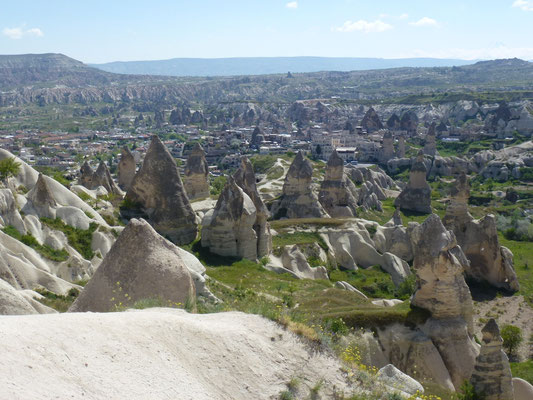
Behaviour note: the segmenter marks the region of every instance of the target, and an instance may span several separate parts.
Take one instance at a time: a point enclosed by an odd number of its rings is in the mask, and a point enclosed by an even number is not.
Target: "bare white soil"
[[[322,380],[321,395],[330,399],[334,387],[347,393],[352,392],[346,386],[338,361],[325,355],[314,353],[294,335],[272,322],[258,316],[234,312],[207,315],[189,314],[182,310],[170,309],[152,309],[117,313],[81,313],[0,317],[0,399],[7,399],[192,399],[277,399],[292,378],[299,378],[301,395],[309,397],[309,389]]]

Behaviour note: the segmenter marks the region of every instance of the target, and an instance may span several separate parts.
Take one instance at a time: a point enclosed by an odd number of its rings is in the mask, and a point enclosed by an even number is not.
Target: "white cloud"
[[[293,9],[297,9],[298,7],[298,2],[296,1],[291,1],[286,4],[286,8]]]
[[[409,24],[413,26],[420,27],[436,27],[438,26],[438,22],[435,19],[427,17],[422,17],[422,18],[415,22],[410,22]]]
[[[533,11],[533,1],[529,0],[515,0],[512,6],[515,7],[519,8],[525,11]]]
[[[372,21],[361,20],[353,22],[348,20],[341,26],[333,29],[336,31],[341,32],[351,32],[358,31],[366,33],[370,33],[383,32],[388,30],[393,29],[393,26],[380,20]]]
[[[41,29],[37,28],[31,28],[26,31],[26,34],[30,36],[43,37],[44,35]]]
[[[2,30],[2,34],[7,37],[14,40],[21,39],[24,37],[40,37],[45,36],[41,29],[37,28],[24,29],[23,25],[22,27],[9,28],[7,27]]]

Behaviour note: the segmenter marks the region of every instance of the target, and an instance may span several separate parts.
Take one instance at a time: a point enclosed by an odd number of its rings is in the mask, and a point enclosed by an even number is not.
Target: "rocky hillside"
[[[211,104],[223,101],[233,101],[252,100],[260,102],[287,101],[336,97],[352,100],[372,100],[386,98],[396,98],[423,93],[438,93],[444,90],[467,93],[489,90],[530,90],[533,77],[533,64],[519,59],[490,61],[462,67],[408,68],[344,72],[323,72],[295,74],[208,78],[180,78],[113,74],[95,69],[62,55],[46,54],[38,55],[0,56],[0,86],[13,89],[0,94],[0,106],[28,104],[75,103],[85,104],[94,102],[139,101],[172,105],[181,100],[193,100]]]

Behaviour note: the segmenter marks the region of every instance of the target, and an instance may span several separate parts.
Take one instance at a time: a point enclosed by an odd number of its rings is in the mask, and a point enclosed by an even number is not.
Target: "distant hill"
[[[24,85],[32,85],[39,84],[43,85],[50,84],[72,86],[99,85],[104,85],[110,83],[113,74],[90,67],[81,62],[61,54],[48,53],[46,54],[2,55],[0,55],[0,82],[3,87],[6,88]]]
[[[475,93],[491,91],[505,92],[505,100],[533,98],[533,63],[517,59],[481,61],[471,65],[439,67],[403,67],[384,69],[341,71],[327,71],[300,73],[293,69],[290,76],[285,72],[276,74],[206,77],[181,77],[173,76],[111,73],[87,65],[61,54],[22,55],[0,56],[0,107],[28,104],[68,104],[111,103],[138,104],[140,109],[151,109],[174,105],[184,101],[188,102],[213,103],[233,101],[288,102],[299,100],[333,98],[360,101],[371,101],[393,99],[411,102],[424,101],[451,101],[455,91],[454,100],[475,98]],[[298,58],[299,61],[313,59]]]
[[[108,72],[126,74],[181,76],[222,76],[255,75],[287,73],[287,72],[300,73],[326,71],[348,71],[382,69],[404,67],[429,67],[460,66],[474,63],[472,61],[453,59],[417,58],[393,59],[369,58],[338,58],[316,57],[251,57],[249,58],[215,58],[211,59],[191,58],[177,58],[165,60],[147,61],[114,62],[102,64],[89,64],[92,66]]]

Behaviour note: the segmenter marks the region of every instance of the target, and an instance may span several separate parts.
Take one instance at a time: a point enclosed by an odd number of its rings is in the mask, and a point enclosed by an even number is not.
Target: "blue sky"
[[[144,60],[182,57],[315,56],[404,58],[409,57],[424,57],[482,59],[516,57],[533,60],[533,0],[236,0],[126,0],[3,0],[0,9],[0,54],[11,54],[57,52],[90,63],[124,60]]]

